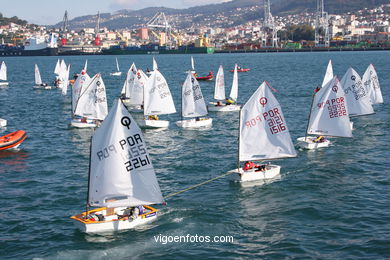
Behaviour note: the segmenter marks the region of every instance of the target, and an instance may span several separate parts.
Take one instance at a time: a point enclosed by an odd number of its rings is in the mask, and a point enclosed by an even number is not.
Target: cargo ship
[[[165,46],[161,46],[150,44],[151,45],[131,46],[125,47],[117,45],[112,46],[108,49],[103,49],[101,54],[112,55],[147,54],[191,54],[199,53],[210,54],[214,53],[215,50],[214,47],[195,47],[190,45],[186,46],[181,46],[177,48],[173,49],[169,48]]]
[[[47,40],[44,36],[38,36],[30,38],[26,40],[23,46],[0,45],[0,56],[58,56],[58,50],[56,36],[52,33]]]

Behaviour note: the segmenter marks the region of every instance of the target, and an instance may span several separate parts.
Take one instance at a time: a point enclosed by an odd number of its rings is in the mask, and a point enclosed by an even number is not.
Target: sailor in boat
[[[217,101],[216,106],[223,106],[222,102],[221,101]]]
[[[246,161],[243,168],[244,171],[248,171],[253,169],[257,169],[254,171],[265,171],[266,169],[266,165],[264,164],[259,165],[254,163],[255,162],[247,161]]]
[[[321,143],[326,141],[325,137],[323,136],[318,136],[317,138],[312,141],[315,143]]]
[[[236,103],[236,101],[234,99],[230,98],[226,98],[226,105],[231,105]]]
[[[156,115],[151,115],[147,118],[150,120],[159,120],[158,116]]]
[[[237,66],[237,70],[241,70],[241,67],[239,66]]]
[[[61,83],[61,80],[58,78],[57,77],[54,81],[54,85],[55,87],[59,87]]]
[[[138,216],[144,214],[145,212],[145,208],[141,205],[139,206],[133,207],[129,207],[115,213],[116,214],[118,219],[122,219],[130,221],[136,220]],[[106,220],[103,214],[96,212],[87,215],[87,219],[94,221],[104,221]],[[115,208],[107,208],[107,212],[113,211],[112,212],[114,215]],[[110,213],[107,214],[111,215]]]

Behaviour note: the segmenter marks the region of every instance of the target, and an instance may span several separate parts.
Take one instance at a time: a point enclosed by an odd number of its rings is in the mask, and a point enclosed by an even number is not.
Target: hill
[[[170,17],[170,21],[178,28],[185,28],[193,24],[200,24],[212,26],[227,27],[241,24],[250,21],[263,18],[263,0],[233,0],[233,1],[216,4],[211,4],[183,9],[177,9],[161,7],[152,7],[139,10],[120,10],[111,14],[107,13],[101,14],[101,27],[106,27],[110,29],[129,29],[142,27],[158,12],[163,12]],[[341,14],[349,12],[353,12],[365,8],[370,8],[389,3],[389,0],[325,0],[325,11],[331,14]],[[316,0],[273,0],[271,3],[271,11],[273,15],[283,16],[291,14],[297,14],[307,12],[315,12],[317,3]],[[97,15],[87,15],[85,16],[77,17],[69,21],[70,27],[74,29],[79,29],[87,27],[95,27]],[[58,23],[52,27],[60,27],[62,23]],[[230,21],[227,24],[226,20]]]

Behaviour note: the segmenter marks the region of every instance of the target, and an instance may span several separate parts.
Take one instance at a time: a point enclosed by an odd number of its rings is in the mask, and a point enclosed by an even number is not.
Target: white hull
[[[7,125],[7,120],[0,118],[0,127],[6,127]]]
[[[100,220],[94,221],[85,220],[81,217],[86,213],[70,217],[75,220],[76,220],[75,224],[82,232],[91,233],[112,232],[116,231],[132,229],[138,226],[147,224],[152,222],[157,219],[157,210],[153,209],[147,213],[137,216],[134,220],[132,217],[125,217],[121,218],[116,214],[111,215],[107,216],[104,213],[104,221],[98,221]],[[98,211],[100,212],[106,213],[106,210]]]
[[[0,86],[7,86],[10,84],[7,82],[0,82]]]
[[[96,125],[95,120],[87,119],[86,122],[84,122],[80,119],[72,119],[71,121],[71,125],[72,127],[81,128],[93,128],[97,127],[97,123]]]
[[[36,85],[32,87],[35,89],[55,89],[58,87],[54,86],[46,86]]]
[[[201,119],[197,121],[196,119],[182,120],[176,122],[176,124],[178,127],[187,128],[194,128],[207,127],[212,125],[212,118],[201,118]]]
[[[129,112],[138,113],[143,113],[143,107],[142,109],[141,105],[134,105],[130,104],[130,99],[126,98],[123,98],[121,99],[124,104],[128,110]]]
[[[208,111],[217,112],[227,112],[236,111],[240,111],[241,107],[240,105],[236,105],[234,104],[230,105],[226,105],[224,104],[221,106],[216,106],[216,103],[212,103],[208,105]]]
[[[314,140],[318,137],[308,136],[305,141],[305,137],[301,137],[297,138],[298,144],[297,144],[300,148],[307,149],[315,149],[319,148],[328,147],[330,143],[330,141],[326,139],[324,142],[314,142]]]
[[[168,128],[170,122],[166,120],[143,120],[138,122],[139,127],[145,129],[166,128]]]
[[[351,130],[354,130],[353,126],[354,124],[351,120],[350,122],[350,126]]]
[[[254,169],[248,170],[250,171],[244,171],[241,167],[237,172],[237,169],[233,170],[236,174],[234,175],[235,179],[241,182],[255,181],[262,180],[272,179],[280,175],[280,166],[271,164],[267,164],[266,166],[266,170],[264,171],[257,171]]]
[[[123,72],[114,72],[109,74],[112,76],[121,76],[121,73]]]

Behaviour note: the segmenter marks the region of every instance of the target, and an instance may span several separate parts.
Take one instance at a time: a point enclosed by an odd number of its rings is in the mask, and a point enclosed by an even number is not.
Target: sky
[[[6,17],[11,17],[16,16],[21,19],[26,20],[30,23],[41,25],[52,25],[62,21],[65,11],[68,10],[68,19],[70,20],[79,16],[96,14],[99,10],[102,14],[106,12],[112,13],[121,9],[127,9],[138,10],[147,7],[154,7],[161,6],[180,9],[207,4],[226,2],[232,0],[17,0],[17,3],[9,0],[0,0],[0,12]]]

